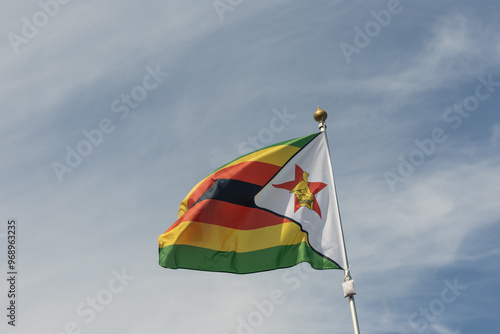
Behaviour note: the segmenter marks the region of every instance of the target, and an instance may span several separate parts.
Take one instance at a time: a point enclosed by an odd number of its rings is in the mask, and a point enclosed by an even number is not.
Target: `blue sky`
[[[309,271],[307,266],[243,276],[159,268],[157,261],[157,237],[176,220],[179,202],[199,180],[252,145],[260,146],[313,133],[318,129],[312,115],[318,105],[329,112],[328,133],[349,260],[358,293],[357,302],[361,333],[477,333],[498,331],[500,204],[500,119],[497,108],[500,102],[500,3],[496,1],[327,1],[305,2],[280,0],[260,1],[84,1],[45,0],[3,3],[0,22],[1,35],[0,90],[3,113],[1,128],[1,248],[5,250],[6,221],[13,217],[19,221],[18,327],[1,324],[10,333],[209,333],[352,333],[348,304],[342,295],[342,271]],[[277,293],[283,297],[264,312],[258,310]],[[7,304],[7,283],[1,282],[2,306]]]

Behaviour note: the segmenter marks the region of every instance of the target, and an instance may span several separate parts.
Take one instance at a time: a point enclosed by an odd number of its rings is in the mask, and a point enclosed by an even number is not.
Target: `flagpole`
[[[337,206],[337,210],[339,214],[340,225],[342,234],[342,239],[344,250],[345,261],[346,267],[344,271],[345,276],[343,286],[344,292],[344,296],[349,298],[349,303],[351,314],[354,332],[354,334],[360,334],[357,314],[355,302],[354,298],[355,292],[352,278],[350,274],[350,268],[349,263],[347,257],[347,252],[345,244],[341,220],[340,217],[340,211],[338,201],[336,197]],[[327,112],[323,110],[318,106],[318,108],[314,114],[314,119],[319,123],[318,127],[321,132],[325,132],[326,136],[326,126]],[[336,188],[335,190],[335,196],[337,197]]]

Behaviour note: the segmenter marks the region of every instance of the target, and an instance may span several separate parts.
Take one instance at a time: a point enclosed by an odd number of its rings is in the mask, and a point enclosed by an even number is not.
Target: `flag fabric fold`
[[[244,274],[290,267],[302,262],[308,262],[314,269],[345,269],[345,252],[326,137],[326,133],[322,132],[268,146],[240,157],[221,167],[199,182],[189,193],[181,203],[177,220],[166,232],[159,236],[159,263],[162,267],[175,269],[179,268]]]

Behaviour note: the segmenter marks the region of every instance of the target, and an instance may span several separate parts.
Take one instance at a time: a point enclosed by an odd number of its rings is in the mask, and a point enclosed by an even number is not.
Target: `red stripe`
[[[169,228],[166,232],[172,230],[182,222],[187,221],[194,221],[242,230],[248,230],[281,224],[290,221],[287,219],[276,215],[262,209],[242,206],[222,201],[214,200],[204,200],[189,210]]]
[[[254,161],[249,161],[224,168],[212,174],[192,193],[187,202],[187,208],[190,208],[214,183],[216,179],[229,179],[238,180],[258,185],[263,186],[278,172],[281,167],[271,164]]]

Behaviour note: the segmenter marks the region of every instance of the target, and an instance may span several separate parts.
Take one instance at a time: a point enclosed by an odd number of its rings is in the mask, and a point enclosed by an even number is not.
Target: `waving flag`
[[[269,146],[243,156],[219,168],[196,185],[181,203],[178,219],[159,239],[159,264],[166,268],[178,268],[237,273],[250,273],[290,267],[302,262],[308,262],[314,269],[346,269],[345,252],[326,134],[322,132]]]

